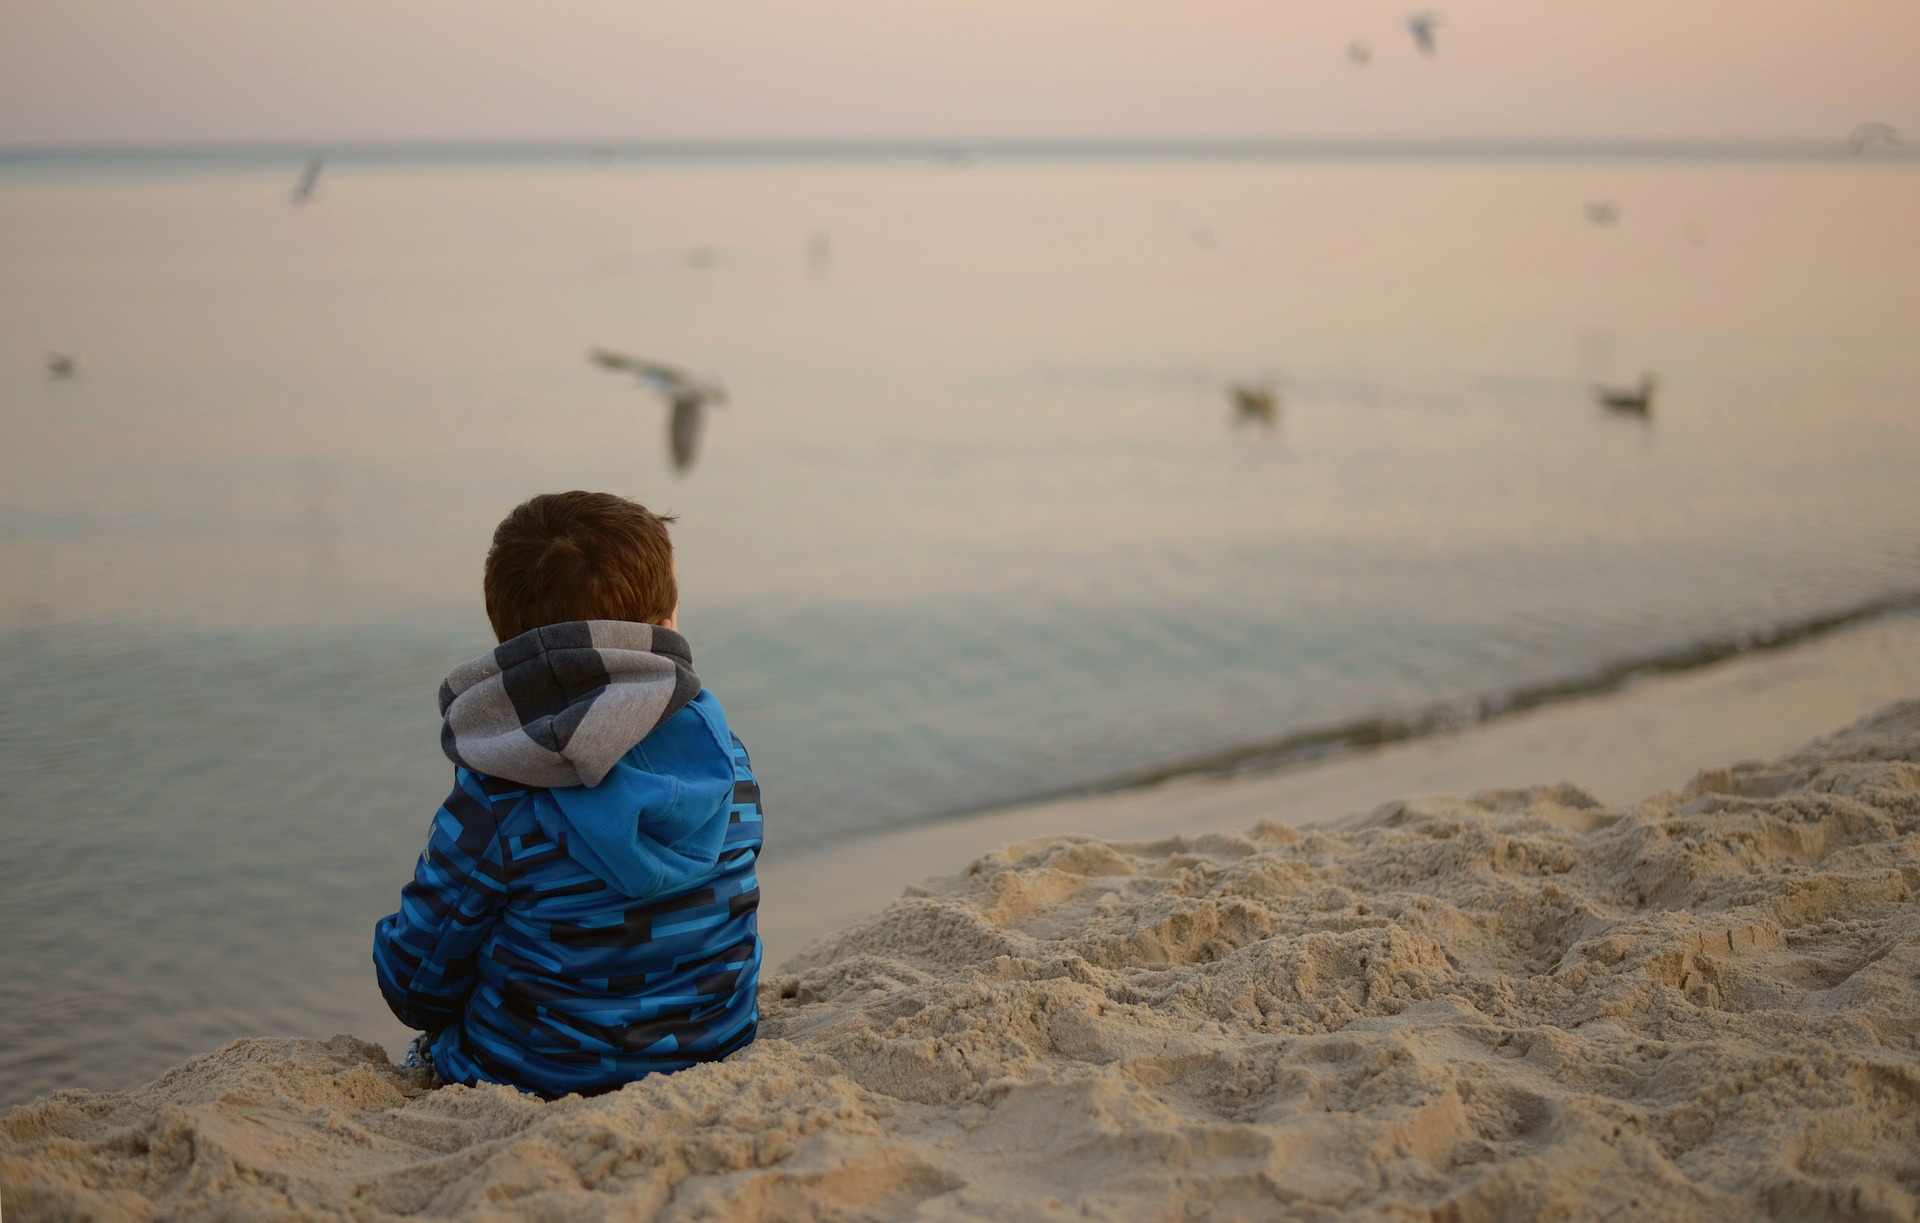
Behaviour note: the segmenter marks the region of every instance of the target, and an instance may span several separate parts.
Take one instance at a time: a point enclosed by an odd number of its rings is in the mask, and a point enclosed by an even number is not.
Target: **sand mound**
[[[1336,832],[1263,824],[1247,834],[1126,845],[1073,837],[1011,845],[798,958],[766,982],[762,1041],[728,1062],[643,1082],[608,1097],[543,1104],[504,1089],[430,1091],[360,1041],[242,1041],[128,1095],[64,1093],[18,1108],[0,1123],[7,1218],[378,1218],[405,1213],[511,1219],[1274,1218],[1916,1218],[1920,1182],[1920,701],[1893,707],[1783,762],[1714,772],[1630,811],[1607,809],[1568,785],[1391,806]]]

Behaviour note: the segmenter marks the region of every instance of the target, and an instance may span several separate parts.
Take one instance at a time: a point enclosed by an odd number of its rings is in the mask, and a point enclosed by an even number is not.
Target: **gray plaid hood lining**
[[[686,639],[671,629],[638,622],[591,620],[547,626],[527,632],[456,668],[440,688],[443,751],[454,763],[489,776],[544,788],[597,785],[621,757],[701,692]]]

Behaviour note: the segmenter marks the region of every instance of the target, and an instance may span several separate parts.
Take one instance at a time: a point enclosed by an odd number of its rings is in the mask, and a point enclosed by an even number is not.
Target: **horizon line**
[[[1170,137],[889,138],[869,137],[589,138],[585,137],[208,140],[42,142],[0,145],[0,161],[55,161],[93,158],[152,159],[246,159],[317,156],[370,161],[518,157],[646,158],[651,159],[846,158],[953,160],[1059,158],[1346,156],[1720,158],[1920,159],[1920,145],[1883,146],[1861,153],[1840,138],[1655,136],[1591,137],[1492,136],[1246,137],[1178,136]]]

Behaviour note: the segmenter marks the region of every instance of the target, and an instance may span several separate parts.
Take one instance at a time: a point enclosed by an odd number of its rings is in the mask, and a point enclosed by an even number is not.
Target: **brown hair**
[[[576,491],[537,495],[512,510],[496,529],[484,566],[485,609],[498,639],[503,642],[535,628],[577,620],[603,619],[645,622],[662,622],[675,614],[679,597],[666,524],[676,519],[652,513],[639,504],[611,494]]]

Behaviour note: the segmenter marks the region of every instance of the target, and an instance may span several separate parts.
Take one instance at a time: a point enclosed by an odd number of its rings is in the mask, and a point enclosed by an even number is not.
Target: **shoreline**
[[[1185,773],[1129,786],[1086,789],[829,842],[785,855],[776,818],[769,824],[770,851],[760,870],[763,891],[761,934],[768,971],[807,945],[882,907],[925,876],[948,872],[1007,843],[1043,835],[1086,835],[1125,839],[1224,831],[1260,814],[1297,827],[1338,820],[1398,799],[1563,781],[1581,784],[1611,803],[1631,803],[1682,785],[1699,771],[1782,754],[1889,701],[1920,691],[1920,615],[1901,610],[1911,597],[1883,601],[1814,636],[1802,631],[1683,669],[1624,674],[1611,686],[1587,695],[1539,704],[1433,733],[1241,771]]]
[[[940,812],[878,830],[882,835],[906,828],[1044,806],[1055,802],[1146,788],[1189,779],[1227,779],[1291,769],[1365,753],[1386,746],[1462,731],[1541,708],[1605,696],[1646,678],[1698,670],[1750,654],[1764,654],[1810,644],[1835,633],[1883,619],[1920,616],[1920,589],[1879,596],[1852,606],[1724,636],[1697,639],[1671,648],[1619,658],[1583,673],[1402,711],[1368,715],[1170,759],[1101,779],[982,806]],[[851,833],[836,839],[854,839],[863,834]]]

